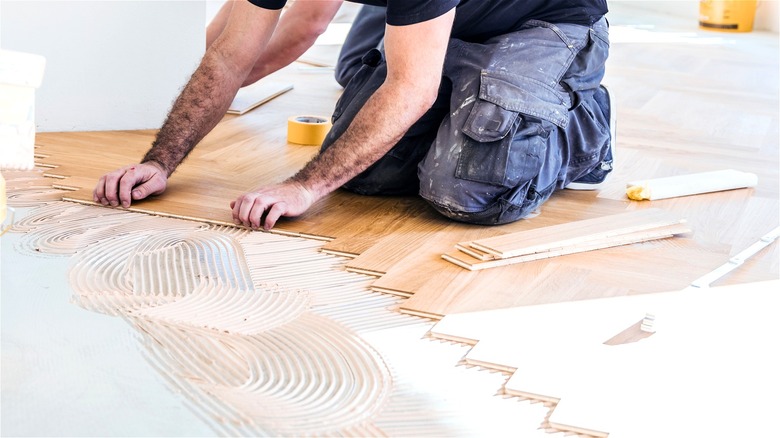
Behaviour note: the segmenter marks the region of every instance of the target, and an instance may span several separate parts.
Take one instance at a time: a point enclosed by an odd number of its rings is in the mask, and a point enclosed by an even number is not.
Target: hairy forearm
[[[232,72],[220,59],[220,54],[209,51],[174,104],[150,149],[141,162],[154,161],[162,166],[169,176],[186,157],[199,141],[219,122],[229,106],[244,76]]]
[[[424,96],[425,92],[416,94],[408,88],[401,94],[401,87],[389,87],[383,86],[369,99],[342,136],[334,144],[311,161],[289,181],[299,183],[309,191],[317,200],[336,189],[366,169],[388,152],[402,137],[408,129],[430,106],[432,102],[423,98],[414,96]]]

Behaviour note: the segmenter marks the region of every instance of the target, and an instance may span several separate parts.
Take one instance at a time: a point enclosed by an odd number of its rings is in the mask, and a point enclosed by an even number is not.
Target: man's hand
[[[106,206],[110,205],[115,207],[120,205],[126,208],[130,206],[132,200],[140,200],[149,196],[162,193],[167,187],[167,174],[158,164],[151,162],[126,166],[109,173],[100,178],[93,192],[93,200]]]
[[[305,212],[315,201],[313,194],[300,183],[293,181],[288,181],[283,183],[258,189],[240,196],[230,204],[235,222],[254,229],[258,229],[262,226],[266,230],[270,230],[281,216],[297,216]]]

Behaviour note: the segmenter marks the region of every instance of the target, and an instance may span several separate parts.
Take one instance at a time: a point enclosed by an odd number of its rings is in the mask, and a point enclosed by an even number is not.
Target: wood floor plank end
[[[456,249],[476,259],[485,261],[494,259],[497,257],[495,255],[481,251],[471,246],[472,242],[462,242],[455,245]]]
[[[445,333],[437,332],[433,329],[426,333],[426,336],[435,339],[453,342],[472,346],[476,345],[479,341],[475,339],[457,336]]]
[[[426,318],[434,320],[440,320],[446,315],[435,314],[437,313],[426,312],[408,308],[400,307],[399,310],[401,313],[419,317]]]
[[[298,236],[304,238],[313,240],[317,240],[326,242],[330,242],[334,240],[335,238],[333,237],[314,234],[308,233],[297,233]],[[347,256],[350,257],[345,253],[341,255]]]
[[[521,397],[527,399],[540,401],[546,403],[551,403],[556,404],[560,402],[560,399],[558,398],[545,395],[526,392],[505,387],[503,388],[503,392],[508,395],[516,397]]]
[[[381,277],[386,274],[384,273],[386,272],[375,271],[367,269],[365,269],[357,267],[352,267],[348,265],[344,267],[346,271],[355,273],[360,274],[372,276],[377,278]]]
[[[49,172],[45,172],[42,176],[47,178],[58,179],[63,180],[69,178],[69,176],[62,175]]]
[[[75,192],[81,190],[80,188],[61,184],[52,184],[52,188],[71,192]]]
[[[375,292],[383,293],[400,297],[405,298],[410,298],[414,294],[404,291],[396,290],[392,289],[370,286],[371,290]]]
[[[607,438],[609,434],[605,432],[598,431],[566,425],[549,421],[548,424],[552,427],[558,430],[562,431],[588,435],[600,438]]]
[[[320,251],[323,253],[338,256],[345,257],[353,259],[359,256],[359,254],[357,254],[349,252],[330,249],[324,248],[323,247]],[[369,274],[372,275],[374,274]]]
[[[477,366],[491,370],[510,374],[515,372],[517,368],[501,364],[490,362],[474,359],[467,356],[464,360],[467,365]]]
[[[52,174],[44,172],[42,175],[42,177],[51,179],[62,180],[67,179],[67,177]],[[69,186],[67,187],[71,187],[73,186]]]
[[[477,264],[471,264],[460,260],[460,259],[456,258],[449,254],[441,254],[441,258],[449,262],[468,270],[473,271],[479,269]]]

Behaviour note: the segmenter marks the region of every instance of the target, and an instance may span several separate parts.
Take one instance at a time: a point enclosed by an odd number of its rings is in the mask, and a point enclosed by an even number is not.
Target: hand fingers
[[[138,200],[143,199],[149,196],[163,193],[166,187],[166,180],[159,178],[152,178],[131,189],[133,190],[130,193],[132,200]],[[138,180],[142,181],[143,177]]]
[[[119,204],[118,189],[120,180],[125,173],[125,169],[119,169],[104,176],[104,196],[101,202],[104,205],[118,206]]]
[[[239,218],[243,224],[256,230],[259,226],[259,218],[254,221],[252,219],[252,213],[253,211],[260,215],[264,212],[264,206],[256,204],[259,202],[261,202],[257,196],[252,196],[250,200],[243,202],[239,214]]]
[[[260,198],[257,194],[252,193],[248,193],[241,196],[234,201],[233,210],[233,216],[234,222],[252,228],[259,228],[260,219],[265,209]],[[253,216],[256,216],[254,224],[252,220]],[[253,215],[253,211],[256,213]]]
[[[103,205],[109,204],[105,197],[105,176],[101,176],[93,192],[93,198],[94,202],[100,203]]]
[[[262,228],[269,231],[276,223],[280,217],[286,213],[287,209],[287,203],[283,201],[279,201],[272,198],[266,198],[260,195],[250,193],[240,197],[235,201],[231,202],[234,222],[255,229]]]
[[[162,193],[166,187],[167,179],[159,172],[157,166],[140,164],[122,168],[109,173],[100,178],[93,192],[93,199],[103,205],[117,206],[121,204],[125,208],[129,207],[132,201],[142,199],[152,195]]]
[[[126,170],[122,177],[119,179],[118,188],[118,195],[121,205],[125,208],[129,207],[132,199],[131,192],[136,184],[144,179],[142,173],[133,166]]]
[[[265,230],[270,230],[276,223],[280,217],[284,215],[287,211],[287,202],[279,202],[272,205],[267,214],[264,222],[263,226]]]
[[[266,230],[273,228],[282,216],[298,216],[307,210],[312,202],[311,194],[301,185],[294,183],[285,183],[267,188],[263,188],[255,192],[246,193],[231,203],[234,222],[255,229],[262,227]]]
[[[233,220],[235,224],[241,224],[239,217],[240,208],[242,203],[242,198],[244,197],[240,197],[233,201],[232,201],[230,206],[232,210],[232,214]]]

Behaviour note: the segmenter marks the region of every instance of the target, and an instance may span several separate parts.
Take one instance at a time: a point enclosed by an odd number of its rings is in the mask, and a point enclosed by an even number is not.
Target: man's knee
[[[486,129],[479,129],[483,124],[472,126],[453,119],[446,120],[442,125],[433,148],[421,163],[418,169],[421,196],[443,215],[457,221],[476,224],[495,225],[516,221],[530,215],[551,195],[556,186],[558,172],[560,168],[560,156],[556,147],[550,147],[550,142],[555,143],[555,131],[549,122],[516,117],[505,133],[499,133],[500,140],[481,142],[464,133],[472,131],[484,133],[490,125],[485,123]],[[479,112],[482,107],[473,108],[480,115],[491,115],[494,111]],[[469,120],[494,120],[488,117],[469,117]]]
[[[335,79],[342,87],[346,87],[347,84],[362,66],[361,58],[370,50],[379,46],[384,37],[385,19],[386,8],[378,6],[364,5],[356,17],[341,49],[335,68]]]
[[[552,194],[554,187],[549,187],[540,193],[531,181],[492,196],[474,196],[468,206],[455,200],[461,198],[464,190],[467,192],[488,194],[495,187],[479,187],[472,183],[466,185],[460,184],[453,185],[451,181],[445,184],[452,186],[457,192],[450,196],[430,197],[421,191],[421,195],[437,212],[450,219],[460,222],[482,225],[499,225],[513,222],[531,216]],[[440,189],[439,194],[444,194]]]

